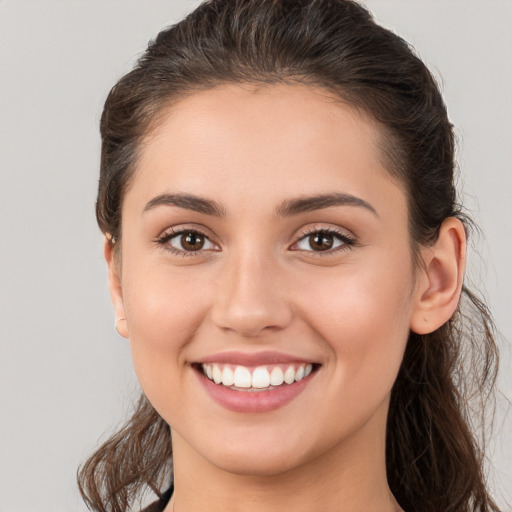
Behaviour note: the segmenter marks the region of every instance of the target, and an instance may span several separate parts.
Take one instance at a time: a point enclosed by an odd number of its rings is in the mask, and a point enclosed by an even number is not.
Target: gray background
[[[190,11],[197,1],[117,0],[0,0],[0,508],[0,512],[72,512],[85,510],[75,486],[75,471],[80,461],[125,417],[137,390],[126,342],[114,334],[114,319],[108,297],[101,239],[93,215],[99,156],[98,122],[105,95],[120,75],[129,70],[134,60],[159,29]],[[512,284],[510,227],[512,219],[512,2],[508,0],[374,0],[366,2],[381,23],[395,30],[412,43],[440,80],[460,141],[459,160],[462,170],[465,201],[487,236],[476,241],[477,249],[471,256],[471,273],[484,287],[503,337],[512,339]],[[505,416],[506,402],[500,401],[491,456],[495,469],[492,480],[499,503],[512,502],[512,414]],[[512,400],[511,354],[504,342],[500,389]]]

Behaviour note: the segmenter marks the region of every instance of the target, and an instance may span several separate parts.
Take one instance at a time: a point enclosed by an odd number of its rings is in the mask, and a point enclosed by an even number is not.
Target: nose
[[[218,284],[211,314],[214,324],[223,331],[236,333],[240,336],[247,338],[261,337],[269,333],[283,329],[292,321],[292,308],[287,296],[287,292],[283,273],[269,257],[252,255],[247,257],[233,257],[230,261],[226,261],[223,269],[218,278]]]

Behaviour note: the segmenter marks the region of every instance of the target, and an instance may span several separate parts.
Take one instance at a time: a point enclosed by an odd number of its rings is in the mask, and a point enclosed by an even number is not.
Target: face
[[[276,474],[324,457],[350,452],[352,446],[383,446],[389,395],[401,363],[418,294],[408,232],[406,197],[401,186],[389,177],[378,149],[379,131],[373,123],[347,105],[335,101],[323,91],[301,86],[271,85],[264,88],[225,86],[193,95],[172,106],[143,146],[134,177],[125,195],[122,210],[121,264],[113,272],[111,288],[118,317],[126,318],[120,329],[130,340],[134,364],[143,390],[161,416],[172,426],[174,451],[187,451],[205,463],[241,474]]]

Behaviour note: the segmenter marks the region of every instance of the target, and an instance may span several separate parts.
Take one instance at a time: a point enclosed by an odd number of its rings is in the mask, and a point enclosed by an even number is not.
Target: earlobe
[[[123,337],[128,339],[128,330],[125,313],[120,272],[119,263],[116,259],[114,245],[110,237],[105,237],[104,248],[104,254],[108,269],[108,284],[115,315],[115,330]]]
[[[415,304],[411,318],[411,330],[419,334],[427,334],[434,331],[449,320],[457,308],[461,292],[465,267],[466,249],[466,236],[464,226],[458,218],[450,217],[445,220],[441,226],[437,240],[432,246],[424,248],[422,255],[424,263],[424,269],[420,270],[421,274],[416,292]]]

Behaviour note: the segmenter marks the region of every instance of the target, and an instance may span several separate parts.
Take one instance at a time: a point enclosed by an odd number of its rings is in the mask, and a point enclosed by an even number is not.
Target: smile
[[[254,353],[235,351],[228,351],[208,356],[192,364],[199,383],[213,401],[224,408],[239,413],[264,413],[274,411],[283,407],[297,398],[308,388],[317,389],[312,383],[321,368],[322,364],[293,355],[274,351],[262,351]]]
[[[241,391],[267,391],[272,390],[281,386],[289,385],[302,380],[313,372],[313,364],[277,364],[252,367],[219,363],[204,363],[200,365],[203,375],[215,383],[229,388]]]

